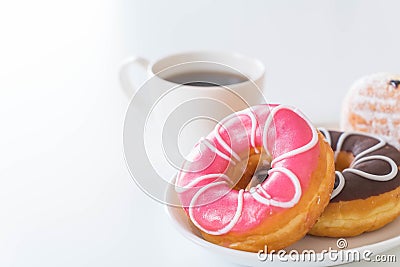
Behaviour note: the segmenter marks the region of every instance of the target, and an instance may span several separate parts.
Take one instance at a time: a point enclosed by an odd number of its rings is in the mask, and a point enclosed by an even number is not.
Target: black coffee
[[[189,72],[176,74],[166,78],[166,80],[179,84],[182,84],[192,86],[199,86],[206,87],[224,85],[230,85],[247,81],[248,79],[243,75],[226,72],[213,72]]]

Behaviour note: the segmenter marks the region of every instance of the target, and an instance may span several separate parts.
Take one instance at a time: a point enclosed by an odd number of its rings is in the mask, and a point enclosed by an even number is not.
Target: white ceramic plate
[[[361,259],[365,256],[372,260],[378,254],[400,245],[400,218],[380,229],[370,233],[365,233],[356,237],[346,238],[340,245],[343,245],[343,242],[347,242],[347,246],[343,249],[339,249],[337,245],[338,239],[334,238],[307,236],[284,250],[292,254],[280,255],[277,254],[271,255],[260,254],[261,258],[268,258],[264,261],[260,260],[257,253],[246,252],[231,249],[223,247],[210,243],[202,238],[199,232],[189,221],[183,209],[179,207],[167,206],[166,210],[173,224],[181,234],[196,244],[214,253],[228,261],[234,263],[249,266],[270,266],[272,261],[274,265],[291,264],[296,264],[296,266],[330,266],[337,265],[354,261],[358,261],[357,254]],[[178,203],[178,198],[172,185],[166,192],[166,199],[167,203]],[[312,255],[306,255],[303,259],[291,250],[299,252],[306,250],[313,250],[316,252],[315,257]],[[323,250],[328,250],[330,248],[339,252],[326,253],[322,254]]]

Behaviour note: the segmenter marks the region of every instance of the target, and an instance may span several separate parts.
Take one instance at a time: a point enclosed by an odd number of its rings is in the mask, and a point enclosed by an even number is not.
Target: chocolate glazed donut
[[[378,229],[397,218],[400,213],[400,152],[394,147],[386,143],[384,139],[378,136],[362,133],[329,131],[320,127],[320,132],[325,136],[325,140],[330,144],[335,154],[335,184],[330,203],[309,233],[313,235],[334,237],[353,236]]]

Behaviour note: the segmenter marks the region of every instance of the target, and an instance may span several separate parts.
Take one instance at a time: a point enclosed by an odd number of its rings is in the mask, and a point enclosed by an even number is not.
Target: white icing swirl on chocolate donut
[[[348,168],[346,168],[341,172],[337,171],[335,172],[339,179],[339,183],[337,187],[332,191],[331,199],[332,199],[341,193],[345,185],[345,180],[343,174],[347,172],[355,174],[363,178],[371,180],[384,182],[391,180],[396,177],[398,171],[398,167],[396,163],[390,158],[386,156],[382,155],[378,155],[364,156],[372,152],[374,152],[383,147],[387,144],[385,140],[382,137],[375,135],[363,133],[347,132],[343,132],[338,139],[334,153],[336,161],[344,143],[347,138],[352,135],[357,135],[372,138],[378,141],[378,143],[366,149],[357,155],[353,160]],[[391,170],[388,174],[378,175],[365,172],[358,169],[354,168],[357,164],[371,160],[381,160],[386,162],[391,166]],[[331,136],[329,131],[324,128],[317,128],[322,132],[325,137],[326,141],[331,145]]]
[[[337,176],[339,180],[339,183],[337,187],[333,189],[330,199],[332,199],[338,195],[343,189],[345,184],[345,180],[343,174],[339,171],[335,171],[335,173]]]

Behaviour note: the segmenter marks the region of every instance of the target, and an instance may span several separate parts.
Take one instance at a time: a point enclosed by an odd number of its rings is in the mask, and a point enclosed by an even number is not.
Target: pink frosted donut
[[[296,108],[282,105],[258,105],[231,115],[221,121],[211,133],[196,144],[177,176],[175,189],[184,208],[191,221],[200,231],[205,239],[216,244],[236,249],[250,251],[259,251],[267,245],[268,249],[280,249],[287,246],[303,237],[313,225],[329,201],[334,181],[334,169],[333,152],[322,136]]]

